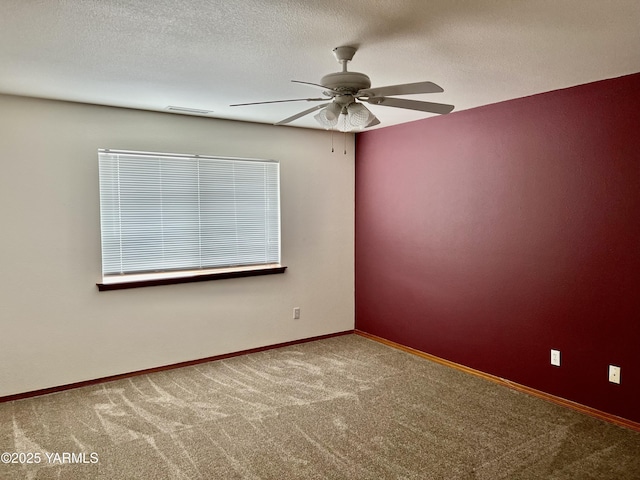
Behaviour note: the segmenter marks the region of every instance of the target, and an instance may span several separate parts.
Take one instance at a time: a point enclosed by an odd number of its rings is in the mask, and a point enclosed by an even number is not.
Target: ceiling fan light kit
[[[300,101],[319,101],[330,102],[310,108],[276,123],[276,125],[284,125],[317,111],[314,117],[319,124],[327,129],[339,128],[343,131],[366,128],[380,124],[379,120],[362,102],[376,105],[399,108],[438,114],[450,113],[454,109],[453,105],[394,98],[395,95],[423,94],[444,92],[441,87],[429,81],[372,88],[370,78],[364,73],[347,71],[347,63],[353,59],[357,49],[350,46],[341,46],[333,49],[334,56],[342,66],[342,71],[323,76],[319,84],[292,80],[294,82],[322,88],[325,98],[314,98],[283,100],[237,104],[231,106],[239,106]]]

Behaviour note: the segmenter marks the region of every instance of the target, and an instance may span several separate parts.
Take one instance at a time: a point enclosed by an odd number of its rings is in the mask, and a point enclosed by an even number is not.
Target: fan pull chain
[[[334,150],[334,133],[333,129],[330,130],[331,142],[331,151],[333,154]]]
[[[346,146],[347,142],[347,134],[345,130],[344,135],[344,152],[345,156],[347,152]]]

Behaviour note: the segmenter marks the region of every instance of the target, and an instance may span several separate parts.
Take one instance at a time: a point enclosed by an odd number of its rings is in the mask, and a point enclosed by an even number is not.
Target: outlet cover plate
[[[552,349],[551,352],[551,365],[558,366],[560,366],[561,362],[561,355],[559,350],[556,350]]]
[[[621,376],[621,368],[618,366],[613,365],[609,365],[609,382],[617,384],[620,384]]]

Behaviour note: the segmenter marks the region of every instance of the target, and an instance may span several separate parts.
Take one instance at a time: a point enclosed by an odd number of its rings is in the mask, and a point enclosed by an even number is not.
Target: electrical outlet
[[[293,310],[293,319],[300,319],[300,307],[295,307]]]
[[[561,355],[559,350],[556,350],[552,349],[551,352],[551,365],[558,366],[562,365],[561,364]]]
[[[609,382],[617,384],[620,384],[621,378],[621,367],[612,365],[609,365]]]

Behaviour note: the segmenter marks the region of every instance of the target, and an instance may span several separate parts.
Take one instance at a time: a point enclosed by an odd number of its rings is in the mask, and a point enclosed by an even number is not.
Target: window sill
[[[154,274],[130,276],[134,278],[127,279],[106,281],[96,284],[99,291],[104,291],[137,288],[151,286],[165,285],[206,281],[224,279],[279,274],[284,273],[287,267],[278,265],[277,266],[255,267],[235,269],[226,269],[218,271],[210,271],[206,273],[187,273],[183,276],[174,276],[170,277]]]

